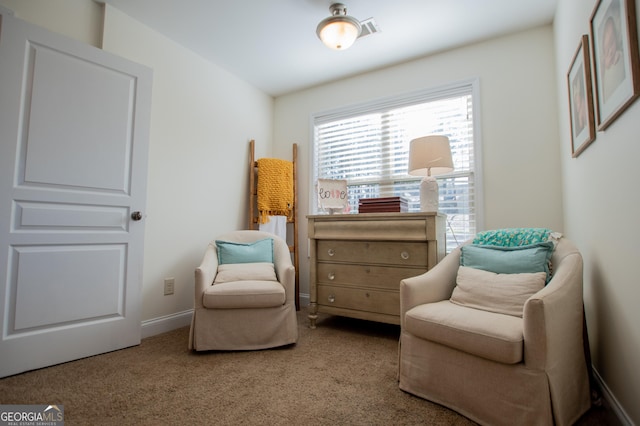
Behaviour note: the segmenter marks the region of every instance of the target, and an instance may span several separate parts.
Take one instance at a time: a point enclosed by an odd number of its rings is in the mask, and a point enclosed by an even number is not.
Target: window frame
[[[476,233],[484,229],[483,176],[482,163],[481,118],[480,83],[479,78],[472,78],[436,87],[424,89],[376,99],[318,112],[311,115],[310,120],[310,142],[309,169],[310,173],[309,186],[309,214],[321,214],[318,205],[316,193],[316,167],[315,126],[324,123],[377,112],[383,109],[400,108],[454,96],[458,94],[471,94],[473,109],[473,133],[474,165],[474,209]],[[450,251],[453,247],[448,247],[446,251]],[[465,241],[457,241],[459,245]]]

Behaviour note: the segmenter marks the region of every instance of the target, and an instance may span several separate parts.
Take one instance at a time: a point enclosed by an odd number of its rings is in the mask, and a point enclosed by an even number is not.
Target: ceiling
[[[322,83],[399,63],[447,49],[516,31],[551,23],[556,9],[557,0],[344,0],[348,14],[361,21],[373,17],[380,31],[358,39],[352,47],[344,51],[334,51],[324,46],[317,37],[315,31],[318,23],[330,15],[329,6],[335,1],[327,0],[101,0],[232,73],[274,97]]]

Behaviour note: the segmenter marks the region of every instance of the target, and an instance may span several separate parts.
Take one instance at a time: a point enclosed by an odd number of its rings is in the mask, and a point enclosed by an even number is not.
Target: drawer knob
[[[335,273],[333,272],[329,272],[328,275],[328,279],[330,280],[334,280],[335,278]]]
[[[334,294],[330,294],[328,297],[328,302],[330,303],[334,303],[335,301],[335,296]]]
[[[329,256],[334,256],[335,254],[335,253],[334,249],[328,249],[328,251],[327,252]]]
[[[402,251],[400,255],[400,257],[404,260],[408,260],[410,256],[408,252],[406,251]]]

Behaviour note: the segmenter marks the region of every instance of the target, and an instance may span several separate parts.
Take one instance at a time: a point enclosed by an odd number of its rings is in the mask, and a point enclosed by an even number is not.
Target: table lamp
[[[431,135],[414,139],[410,143],[409,162],[408,173],[413,176],[425,176],[420,185],[420,201],[421,211],[426,212],[438,212],[439,200],[438,185],[434,175],[444,174],[453,171],[453,164],[449,138],[445,136],[437,135]]]

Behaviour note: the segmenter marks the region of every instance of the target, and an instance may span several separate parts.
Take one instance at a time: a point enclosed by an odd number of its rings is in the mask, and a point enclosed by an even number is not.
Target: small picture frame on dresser
[[[316,186],[318,207],[323,211],[327,212],[330,214],[348,212],[349,208],[347,182],[346,180],[326,179],[318,179]]]

